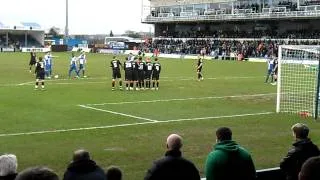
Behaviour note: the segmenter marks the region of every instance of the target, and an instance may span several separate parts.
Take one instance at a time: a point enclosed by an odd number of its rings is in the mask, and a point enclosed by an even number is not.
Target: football
[[[55,75],[54,78],[57,79],[59,78],[59,75]]]

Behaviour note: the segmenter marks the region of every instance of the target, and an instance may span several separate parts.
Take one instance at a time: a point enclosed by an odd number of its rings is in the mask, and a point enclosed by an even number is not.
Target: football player
[[[35,86],[35,90],[37,90],[39,86],[39,83],[41,83],[41,89],[44,90],[45,86],[44,86],[45,70],[45,65],[43,61],[43,58],[41,57],[39,57],[39,61],[38,62],[37,61],[35,65],[36,81]]]
[[[120,67],[122,66],[121,62],[117,59],[116,60],[116,56],[114,56],[112,62],[111,60],[112,76],[112,90],[115,90],[115,83],[117,82],[115,82],[118,78],[119,85],[119,89],[122,90],[122,85],[121,74]]]

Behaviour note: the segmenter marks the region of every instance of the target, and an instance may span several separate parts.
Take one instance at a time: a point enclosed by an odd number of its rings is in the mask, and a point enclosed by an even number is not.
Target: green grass
[[[123,169],[125,179],[135,180],[142,179],[154,160],[164,155],[166,137],[171,133],[180,133],[184,139],[183,153],[185,157],[192,160],[200,170],[202,177],[206,157],[215,142],[215,129],[221,126],[227,126],[232,128],[235,140],[251,152],[257,169],[273,167],[277,166],[290,147],[293,140],[290,131],[291,125],[297,122],[307,123],[311,129],[311,137],[316,144],[320,144],[320,125],[310,119],[301,119],[295,115],[273,113],[269,114],[237,117],[230,117],[236,115],[275,112],[276,87],[263,83],[266,67],[264,63],[237,62],[225,61],[206,61],[204,67],[205,80],[201,82],[196,82],[195,61],[187,60],[159,59],[163,67],[159,91],[141,91],[137,92],[111,91],[111,73],[109,65],[112,56],[96,54],[88,54],[87,79],[66,79],[69,61],[67,53],[53,53],[59,57],[54,60],[54,73],[60,75],[59,79],[46,81],[46,91],[35,91],[33,87],[34,75],[28,72],[29,54],[15,53],[0,53],[0,153],[10,152],[18,155],[19,170],[32,166],[45,165],[53,169],[62,175],[71,159],[72,152],[79,148],[84,148],[90,151],[94,160],[103,168],[113,165],[117,165]],[[102,126],[106,128],[29,135],[5,136],[7,134],[82,128]],[[109,113],[104,111],[110,111],[140,117],[136,118]],[[118,103],[123,102],[151,101],[160,100],[156,102],[142,102],[123,104]],[[100,110],[85,109],[78,105],[86,105]],[[157,122],[149,122],[141,118],[157,120]],[[88,105],[88,104],[110,103],[102,105]],[[245,95],[262,94],[259,96],[245,96]],[[189,119],[178,121],[170,120]],[[124,124],[128,125],[116,127]]]

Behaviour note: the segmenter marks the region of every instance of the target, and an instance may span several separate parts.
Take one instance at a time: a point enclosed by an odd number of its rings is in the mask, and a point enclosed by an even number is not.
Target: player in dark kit
[[[150,89],[151,87],[151,78],[153,69],[153,65],[151,61],[150,62],[150,58],[147,58],[145,66],[145,81],[146,89]]]
[[[122,90],[122,86],[121,73],[120,67],[122,66],[121,62],[114,56],[112,62],[111,60],[112,76],[112,90],[115,90],[115,83],[117,82],[115,82],[118,78],[119,85],[119,89]]]
[[[155,90],[154,89],[158,90],[159,88],[159,78],[161,71],[161,67],[160,63],[159,63],[157,58],[155,58],[155,62],[153,64],[153,70],[152,74],[153,84],[153,88],[151,89]],[[155,86],[155,82],[156,84],[156,89]]]
[[[135,89],[138,90],[139,90],[138,85],[138,66],[137,59],[135,56],[134,61],[132,61],[132,71],[133,69],[132,74],[132,84],[131,82],[130,86],[132,89],[132,90],[134,89],[134,85],[135,85]]]
[[[274,59],[274,63],[273,68],[274,66],[273,70],[272,75],[273,73],[274,82],[270,84],[275,85],[277,85],[278,71],[278,59],[276,58]]]
[[[39,57],[39,61],[37,62],[35,66],[36,68],[35,67],[36,79],[35,90],[37,90],[39,85],[40,82],[41,84],[41,89],[44,90],[45,85],[44,87],[45,71],[45,65],[43,61],[42,57]]]
[[[144,90],[144,84],[145,72],[146,66],[144,62],[142,61],[142,57],[139,57],[138,62],[138,80],[139,88],[143,90]]]
[[[132,74],[133,68],[132,70],[132,65],[131,61],[128,60],[124,62],[125,77],[126,89],[127,90],[129,90],[129,85],[131,85],[132,79]],[[132,89],[131,88],[130,86],[130,89],[131,90],[134,90]]]
[[[36,54],[33,50],[30,54],[29,70],[30,74],[32,71],[32,65],[33,67],[36,63]]]
[[[196,67],[197,70],[198,80],[199,81],[203,80],[202,71],[203,65],[203,61],[201,57],[199,57]]]

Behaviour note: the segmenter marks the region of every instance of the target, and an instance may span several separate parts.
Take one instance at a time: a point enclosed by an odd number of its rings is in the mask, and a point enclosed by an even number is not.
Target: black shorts
[[[159,73],[153,73],[152,75],[152,79],[155,80],[159,80]]]
[[[138,71],[138,79],[139,81],[143,81],[145,77],[144,71]]]
[[[202,67],[198,69],[197,68],[197,72],[202,72]]]
[[[132,79],[133,81],[137,81],[138,79],[138,71],[133,71],[132,74]]]
[[[29,65],[31,66],[36,64],[36,61],[34,60],[30,60]]]
[[[145,74],[145,80],[151,80],[152,71],[146,71]]]
[[[125,80],[128,81],[132,81],[132,71],[125,71]]]
[[[36,73],[36,79],[44,80],[45,78],[45,71],[40,71]]]
[[[121,74],[119,69],[114,69],[112,72],[112,78],[114,79],[121,78]]]

